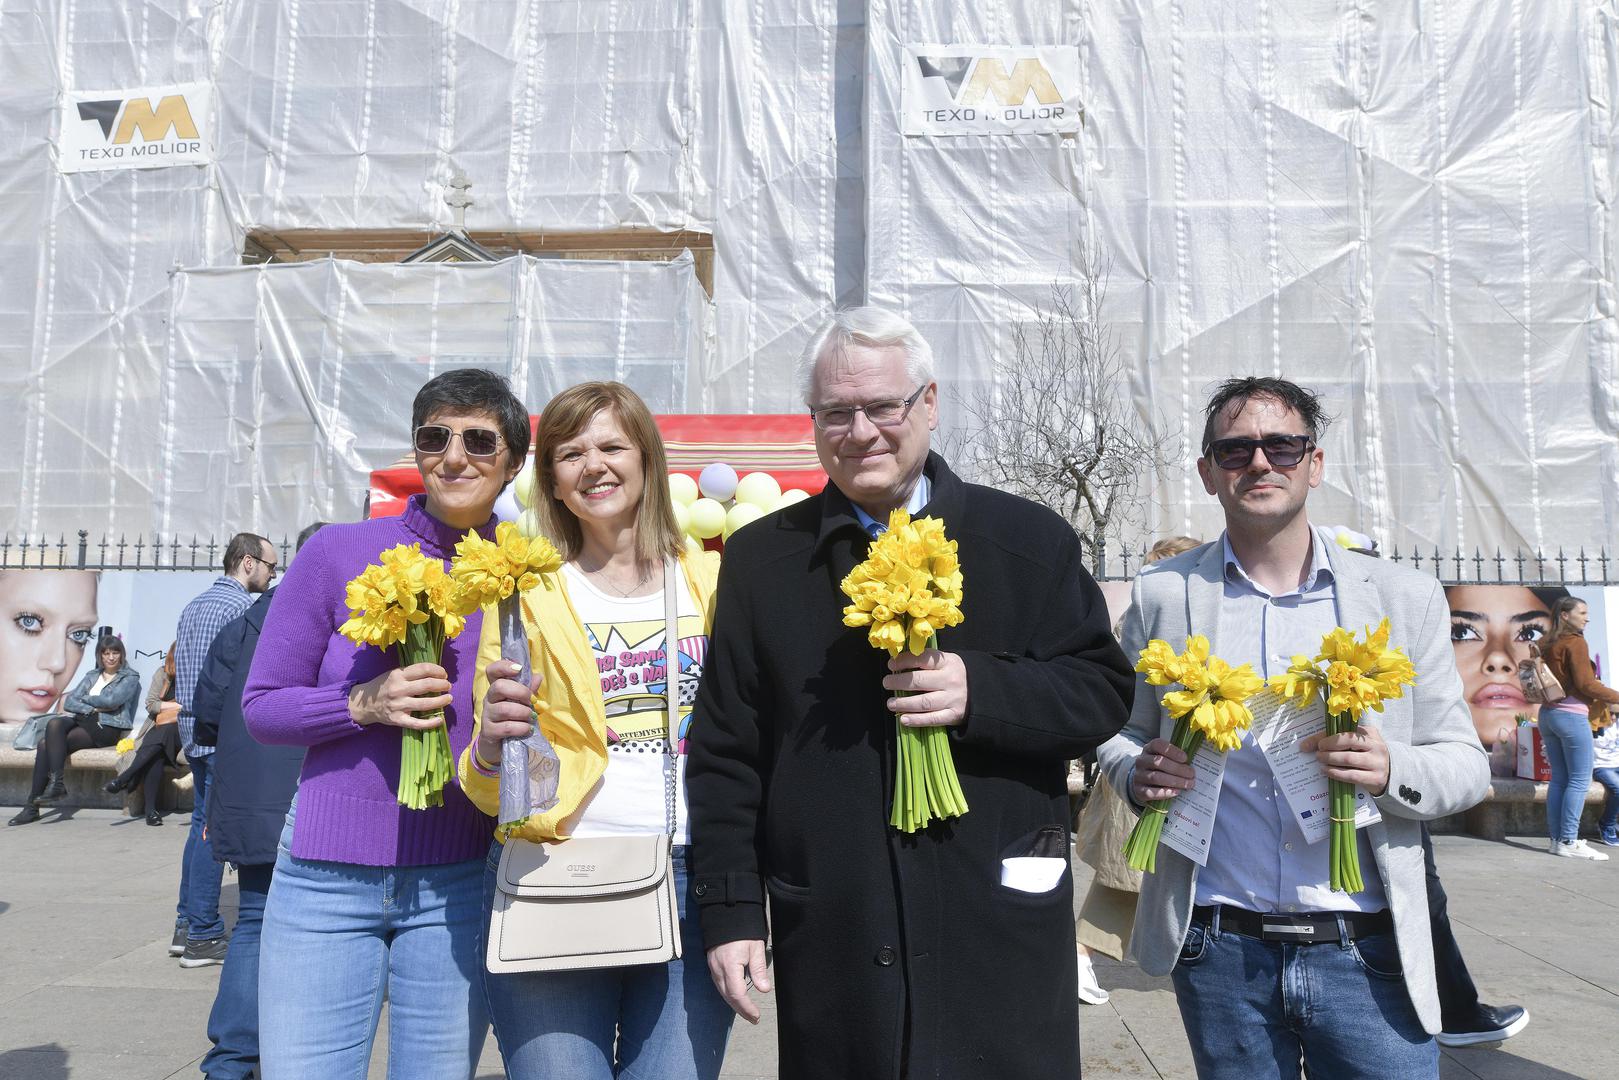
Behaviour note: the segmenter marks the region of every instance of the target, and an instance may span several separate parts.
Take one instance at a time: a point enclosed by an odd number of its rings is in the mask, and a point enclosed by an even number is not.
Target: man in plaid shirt
[[[175,657],[175,692],[181,708],[178,718],[181,740],[192,771],[194,786],[194,807],[184,852],[176,923],[169,954],[180,956],[180,967],[191,968],[222,964],[226,947],[223,924],[218,909],[223,867],[214,860],[206,832],[206,807],[213,745],[201,746],[194,742],[193,694],[208,650],[221,629],[249,608],[254,594],[265,592],[277,570],[276,554],[269,540],[254,533],[238,533],[226,547],[223,575],[183,609],[177,627]]]

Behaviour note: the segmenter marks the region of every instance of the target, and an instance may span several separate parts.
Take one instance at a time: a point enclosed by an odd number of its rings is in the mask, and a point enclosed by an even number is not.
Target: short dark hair
[[[413,404],[411,426],[413,432],[441,412],[456,411],[485,413],[494,417],[511,455],[508,461],[521,462],[527,454],[530,444],[530,427],[527,409],[514,393],[505,377],[486,369],[469,367],[444,372],[425,383],[416,395]]]
[[[271,544],[268,538],[249,532],[241,532],[232,537],[227,546],[224,557],[224,570],[226,574],[233,573],[240,565],[244,558],[251,556],[257,559],[262,557],[263,547]]]
[[[1214,436],[1217,419],[1228,412],[1239,412],[1252,398],[1270,398],[1298,413],[1305,425],[1307,434],[1317,443],[1332,419],[1322,408],[1318,395],[1286,379],[1270,377],[1243,377],[1228,379],[1219,384],[1205,408],[1205,423],[1201,443],[1201,456],[1206,455]]]
[[[306,526],[299,534],[295,542],[294,554],[296,554],[318,530],[330,523],[322,521],[317,521]]]
[[[126,647],[121,639],[113,634],[109,633],[102,636],[97,643],[95,654],[98,660],[101,653],[108,650],[116,651],[120,656],[122,665],[128,663],[128,656]]]

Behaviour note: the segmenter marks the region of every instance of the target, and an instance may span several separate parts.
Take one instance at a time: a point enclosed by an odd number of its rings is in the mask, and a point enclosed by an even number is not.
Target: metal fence
[[[223,572],[224,551],[229,538],[221,542],[210,536],[205,542],[195,536],[186,541],[177,536],[128,539],[121,535],[115,540],[105,536],[92,544],[88,530],[80,529],[74,538],[63,533],[54,540],[45,536],[0,539],[0,569],[35,569]],[[279,563],[285,564],[293,548],[292,540],[284,536],[280,540],[271,542],[278,552]]]
[[[90,539],[88,530],[79,530],[75,536],[0,538],[0,569],[52,569],[158,571],[221,571],[225,543],[213,538],[150,537]],[[1394,550],[1385,556],[1391,562],[1433,575],[1444,584],[1497,584],[1539,586],[1600,586],[1619,583],[1619,561],[1603,548],[1592,554],[1581,548],[1572,553],[1559,549],[1551,556],[1542,551],[1485,552]],[[1110,581],[1130,580],[1145,562],[1147,545],[1084,542],[1087,560],[1096,579]],[[293,550],[293,541],[285,536],[273,543],[284,566]]]
[[[1391,562],[1431,575],[1444,584],[1490,584],[1539,586],[1601,586],[1619,583],[1619,562],[1603,548],[1592,554],[1581,548],[1571,554],[1560,548],[1553,554],[1515,550],[1510,555],[1498,549],[1491,555],[1477,548],[1470,554],[1459,549],[1447,553],[1435,547],[1431,553],[1416,549],[1403,552],[1397,548],[1380,556]],[[1085,542],[1084,547],[1095,578],[1106,581],[1130,580],[1141,569],[1147,555],[1147,546]]]

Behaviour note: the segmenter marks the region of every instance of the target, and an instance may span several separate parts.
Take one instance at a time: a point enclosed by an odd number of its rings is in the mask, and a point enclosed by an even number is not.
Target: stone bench
[[[1439,819],[1431,824],[1434,833],[1461,833],[1489,840],[1500,840],[1509,835],[1544,837],[1547,833],[1546,810],[1548,783],[1514,777],[1492,777],[1490,787],[1482,801],[1464,813]],[[1581,835],[1595,836],[1606,790],[1593,781],[1587,792],[1581,820]]]
[[[139,792],[116,795],[106,793],[102,786],[116,775],[118,754],[113,747],[82,750],[70,755],[64,775],[68,795],[54,806],[105,809],[123,809],[130,817],[143,814],[143,803]],[[0,806],[22,806],[30,793],[35,757],[35,751],[16,751],[9,746],[13,727],[8,729],[0,749]],[[165,778],[159,800],[160,810],[189,812],[193,805],[193,782],[188,768],[178,774],[171,768],[165,770]]]

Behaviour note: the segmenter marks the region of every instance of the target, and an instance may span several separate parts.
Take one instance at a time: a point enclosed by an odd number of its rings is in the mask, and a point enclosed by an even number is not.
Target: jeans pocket
[[[1371,977],[1386,981],[1399,981],[1403,979],[1403,968],[1399,955],[1396,937],[1391,932],[1360,938],[1351,943],[1350,950],[1358,965]]]
[[[1204,925],[1194,921],[1190,926],[1176,962],[1176,967],[1192,967],[1200,963],[1205,957],[1208,946],[1208,931]]]

